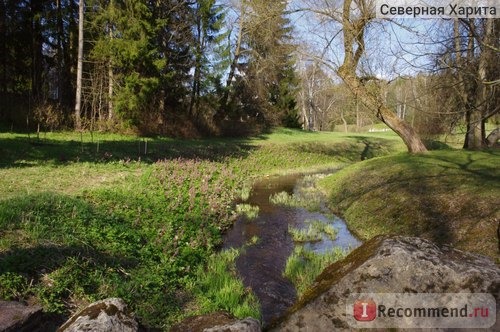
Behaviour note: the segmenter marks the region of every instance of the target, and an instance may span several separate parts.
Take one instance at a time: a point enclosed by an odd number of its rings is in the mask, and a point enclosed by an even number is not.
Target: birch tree
[[[75,106],[75,114],[74,112],[75,120],[75,129],[80,130],[82,125],[81,124],[81,116],[82,94],[82,87],[83,65],[83,54],[84,32],[84,0],[79,0],[79,10],[78,33],[78,46],[77,69],[76,89]]]

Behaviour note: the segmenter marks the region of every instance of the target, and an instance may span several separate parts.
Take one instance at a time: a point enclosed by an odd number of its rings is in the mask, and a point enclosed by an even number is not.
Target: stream
[[[346,249],[354,249],[362,243],[349,232],[344,221],[328,212],[324,198],[314,197],[319,203],[314,213],[303,207],[294,207],[272,204],[269,199],[271,195],[284,192],[298,196],[303,194],[305,188],[310,184],[311,180],[306,181],[308,177],[303,175],[286,175],[284,176],[268,177],[255,182],[248,200],[243,203],[259,207],[259,212],[257,218],[250,220],[245,216],[239,217],[235,224],[225,235],[223,248],[239,248],[246,245],[245,249],[236,260],[237,270],[245,286],[250,288],[260,300],[263,325],[268,325],[272,320],[281,316],[289,308],[293,305],[297,298],[297,293],[293,284],[287,279],[283,275],[287,259],[293,251],[295,245],[288,230],[289,225],[298,228],[305,228],[308,220],[318,220],[331,225],[337,229],[337,239],[332,240],[325,236],[319,241],[304,243],[305,248],[320,253],[327,251],[336,246]]]

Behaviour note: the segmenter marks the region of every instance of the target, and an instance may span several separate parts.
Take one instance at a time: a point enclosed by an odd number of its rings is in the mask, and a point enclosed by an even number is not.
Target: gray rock
[[[118,298],[112,298],[99,301],[91,304],[73,316],[62,326],[56,331],[61,332],[131,332],[138,331],[139,327],[132,313],[128,310],[127,306],[123,300]]]
[[[281,320],[272,324],[271,331],[332,331],[342,329],[351,329],[346,312],[346,305],[352,301],[349,297],[354,293],[489,293],[495,297],[497,304],[497,318],[499,317],[500,281],[500,268],[487,258],[452,249],[448,247],[440,248],[424,239],[398,236],[394,237],[380,236],[369,241],[355,250],[345,259],[330,266],[322,272],[312,287]],[[499,319],[491,330],[498,330]]]
[[[19,332],[30,331],[34,331],[40,323],[42,312],[42,308],[39,306],[27,306],[18,302],[0,301],[0,331],[9,332],[14,331]]]
[[[223,311],[208,314],[188,317],[181,322],[171,327],[170,332],[201,332],[206,329],[215,326],[222,325],[226,325],[235,322],[236,318],[227,312]]]
[[[204,329],[203,332],[261,332],[261,326],[259,321],[253,318],[246,318],[246,319],[233,322],[233,323],[225,325],[214,326],[214,327]]]
[[[258,320],[251,318],[247,318],[243,320],[239,320],[227,312],[222,311],[209,314],[189,317],[178,324],[174,325],[170,330],[170,332],[261,332],[261,325]]]

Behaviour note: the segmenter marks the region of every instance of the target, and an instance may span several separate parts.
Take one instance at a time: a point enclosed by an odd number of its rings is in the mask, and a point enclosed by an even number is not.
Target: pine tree
[[[158,90],[160,81],[160,71],[164,66],[165,60],[160,59],[155,41],[155,35],[158,29],[156,22],[153,17],[152,8],[142,1],[138,0],[98,0],[93,5],[95,11],[91,19],[94,46],[91,52],[91,57],[94,61],[107,64],[101,69],[106,70],[108,78],[108,89],[114,94],[110,98],[111,104],[108,103],[109,111],[116,111],[120,116],[122,120],[132,125],[140,124],[142,113],[148,111],[154,93]],[[114,85],[112,80],[117,81]]]
[[[217,55],[221,55],[220,50],[216,48],[227,37],[227,33],[221,33],[223,26],[225,17],[225,13],[222,7],[216,4],[216,0],[197,0],[195,5],[194,20],[194,36],[195,38],[193,47],[194,53],[194,70],[189,113],[197,117],[199,116],[200,108],[200,97],[205,94],[215,91],[220,85],[220,81],[222,78],[222,73],[217,67],[218,62]]]
[[[292,28],[286,14],[287,1],[273,2],[262,0],[252,0],[248,2],[250,11],[245,26],[244,36],[246,47],[245,82],[244,80],[245,90],[250,91],[245,102],[251,114],[260,117],[266,124],[271,125],[281,124],[284,120],[290,125],[297,125],[293,119],[296,118],[296,110],[295,93],[298,84],[294,69],[294,59],[292,55],[295,48],[291,41]]]

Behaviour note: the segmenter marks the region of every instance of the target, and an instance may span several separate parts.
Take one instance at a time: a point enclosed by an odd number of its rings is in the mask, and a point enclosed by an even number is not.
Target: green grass
[[[308,190],[303,190],[298,194],[290,194],[284,191],[273,194],[269,197],[269,201],[273,204],[278,205],[289,207],[302,207],[307,209],[310,211],[320,211],[321,196],[316,194],[321,194],[313,189],[306,189]]]
[[[306,133],[294,130],[279,129],[274,133],[251,139],[176,140],[165,138],[147,138],[148,148],[146,154],[144,138],[96,133],[42,133],[39,139],[22,134],[0,133],[0,297],[41,303],[47,312],[68,314],[94,300],[115,296],[124,298],[131,306],[142,323],[153,327],[165,329],[189,313],[227,308],[227,300],[235,308],[242,306],[241,312],[256,312],[252,305],[245,302],[249,297],[222,295],[209,310],[192,283],[204,285],[203,292],[212,293],[208,288],[218,283],[201,281],[200,271],[210,271],[210,259],[220,244],[222,232],[235,221],[234,202],[244,191],[248,197],[251,179],[264,175],[337,167],[371,156],[385,155],[401,148],[397,138],[372,135],[357,136],[332,133]],[[229,259],[222,259],[231,278],[236,282]]]
[[[472,251],[489,256],[498,260],[498,240],[496,232],[500,218],[498,207],[500,203],[500,152],[496,151],[477,152],[458,150],[441,150],[419,155],[410,155],[405,153],[370,160],[350,166],[327,178],[321,180],[320,184],[328,194],[330,205],[337,213],[344,216],[350,228],[363,239],[368,239],[376,235],[392,233],[426,237],[440,244],[451,244],[461,249]]]
[[[324,235],[332,240],[335,240],[337,236],[337,230],[330,224],[328,224],[320,220],[306,220],[305,223],[309,225],[305,228],[296,228],[290,225],[289,224],[288,230],[294,242],[302,243],[307,242],[317,242],[322,240]]]
[[[288,231],[292,237],[293,241],[301,243],[306,242],[317,242],[322,240],[322,235],[320,230],[312,225],[309,225],[309,227],[301,229],[296,228],[289,225],[288,230]]]
[[[278,205],[292,207],[302,207],[312,212],[319,211],[321,210],[323,199],[324,201],[324,193],[319,189],[318,189],[316,184],[318,180],[325,176],[321,174],[317,174],[313,175],[307,175],[298,181],[296,187],[295,191],[292,195],[284,191],[273,194],[269,197],[269,201],[273,204]]]
[[[298,202],[293,195],[285,191],[283,191],[270,195],[269,200],[272,204],[286,206],[293,207],[298,206]]]
[[[208,260],[206,267],[200,266],[196,273],[196,279],[191,283],[190,287],[196,297],[196,306],[198,306],[197,314],[210,313],[221,309],[231,313],[236,317],[242,319],[248,317],[260,318],[260,306],[258,300],[255,295],[246,289],[241,281],[237,276],[237,273],[234,267],[234,262],[239,253],[237,249],[229,249],[213,255]]]
[[[320,220],[305,220],[306,224],[307,223],[311,225],[308,227],[312,227],[316,229],[320,232],[325,234],[332,241],[336,239],[338,231],[337,230],[333,225],[326,223]]]
[[[259,211],[259,207],[257,206],[253,206],[249,204],[237,204],[236,207],[236,211],[239,215],[243,215],[249,220],[251,220],[257,218]]]
[[[299,297],[312,285],[315,279],[326,267],[343,258],[347,255],[347,251],[342,250],[340,247],[335,247],[324,253],[320,254],[306,249],[302,246],[296,246],[292,254],[287,260],[284,275],[287,278],[295,285]]]

